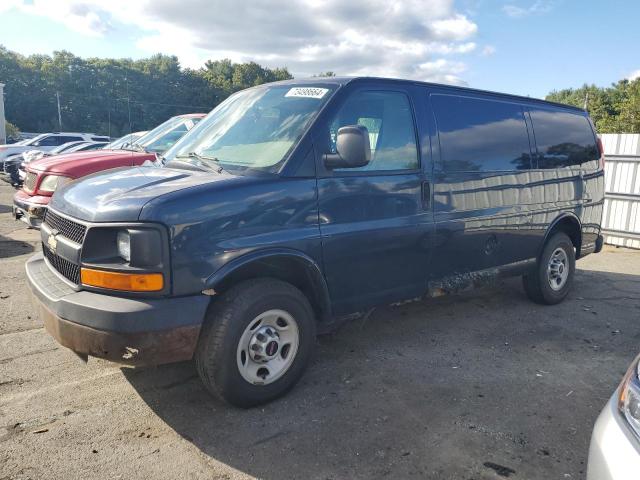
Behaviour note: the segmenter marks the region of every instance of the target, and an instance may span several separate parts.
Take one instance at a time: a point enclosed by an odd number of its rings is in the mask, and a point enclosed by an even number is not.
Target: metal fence
[[[640,134],[601,134],[606,157],[605,172],[605,200],[602,227],[606,243],[621,246],[640,249]]]

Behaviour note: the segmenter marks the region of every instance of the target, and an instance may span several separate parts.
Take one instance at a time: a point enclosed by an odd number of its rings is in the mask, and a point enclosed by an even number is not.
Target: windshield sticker
[[[326,88],[306,87],[294,87],[289,90],[285,95],[285,97],[291,97],[312,98],[319,99],[323,98],[325,94],[330,90]]]

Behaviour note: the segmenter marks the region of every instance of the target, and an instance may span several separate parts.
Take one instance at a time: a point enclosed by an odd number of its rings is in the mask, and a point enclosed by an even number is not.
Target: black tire
[[[547,241],[534,269],[529,273],[523,276],[523,283],[524,289],[528,297],[533,301],[540,304],[551,305],[557,304],[564,300],[572,286],[575,270],[575,250],[573,244],[568,236],[565,233],[559,232],[552,235]],[[557,290],[552,289],[548,276],[547,269],[552,255],[559,248],[564,250],[567,258],[568,276],[563,286]]]
[[[292,285],[276,279],[261,278],[245,281],[233,287],[212,302],[201,332],[195,356],[195,362],[200,378],[208,391],[235,406],[246,408],[266,403],[283,395],[293,387],[303,374],[311,358],[315,345],[316,326],[313,310],[304,294]],[[240,372],[238,365],[238,345],[245,330],[258,315],[271,309],[279,309],[288,312],[296,321],[299,334],[299,345],[292,364],[280,378],[266,385],[255,385],[246,380]]]

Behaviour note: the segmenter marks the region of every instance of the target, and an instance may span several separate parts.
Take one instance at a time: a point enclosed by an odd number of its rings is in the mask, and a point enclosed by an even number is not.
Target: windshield
[[[140,146],[149,152],[156,153],[163,153],[176,143],[179,139],[199,122],[202,119],[198,117],[182,117],[178,116],[172,118],[161,124],[138,139],[135,144]]]
[[[25,142],[20,145],[24,145],[28,146],[33,145],[39,141],[47,136],[47,134],[40,134],[30,139],[23,141]]]
[[[132,144],[136,142],[140,138],[141,134],[136,133],[132,133],[123,136],[104,146],[103,148],[107,150],[113,150],[120,149],[127,144]]]
[[[165,162],[177,160],[194,164],[227,169],[258,169],[274,171],[287,156],[298,141],[311,121],[331,95],[334,87],[326,86],[319,87],[283,85],[256,87],[240,92],[230,97],[212,111],[192,133],[186,136],[165,154]]]
[[[50,153],[55,154],[61,153],[72,148],[85,143],[87,142],[70,142],[61,145],[50,150]]]

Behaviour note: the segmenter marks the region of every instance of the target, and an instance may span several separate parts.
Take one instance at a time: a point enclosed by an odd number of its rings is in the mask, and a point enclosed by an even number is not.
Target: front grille
[[[34,191],[36,186],[37,174],[31,172],[27,172],[24,181],[24,186],[25,190],[32,191]]]
[[[52,267],[60,273],[66,278],[75,284],[79,284],[80,280],[80,267],[77,265],[61,257],[54,253],[45,245],[43,245],[43,251],[46,258]]]
[[[77,243],[82,244],[86,231],[86,226],[68,219],[57,214],[50,210],[46,210],[44,221],[52,230],[55,230],[65,237]]]

